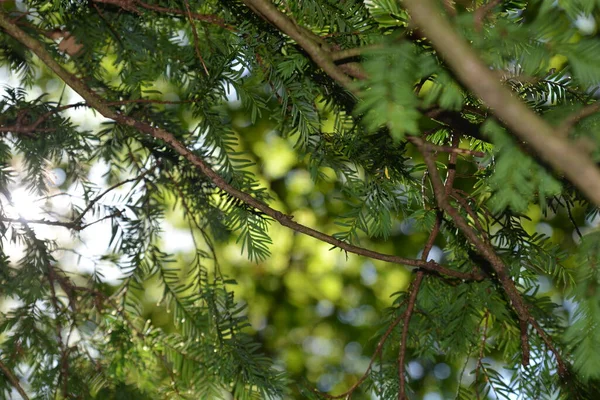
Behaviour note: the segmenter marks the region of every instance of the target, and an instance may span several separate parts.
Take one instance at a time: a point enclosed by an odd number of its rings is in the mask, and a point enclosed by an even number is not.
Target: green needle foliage
[[[600,238],[597,193],[600,156],[600,2],[593,0],[542,1],[254,0],[59,0],[55,1],[3,1],[0,13],[0,62],[4,82],[0,102],[0,398],[49,399],[325,399],[418,399],[435,390],[442,399],[593,399],[600,391]],[[428,7],[451,24],[444,36],[460,38],[467,46],[447,48],[421,13]],[[193,251],[172,250],[180,243],[171,226],[185,226]],[[522,118],[539,118],[547,132],[517,126]],[[479,89],[460,70],[463,61],[478,78]],[[329,357],[331,346],[346,347],[345,356]],[[289,262],[275,273],[268,269],[282,258]],[[505,107],[494,106],[496,98],[507,98]],[[301,234],[312,236],[303,248]],[[319,253],[321,241],[331,252]],[[106,275],[112,267],[119,279]]]

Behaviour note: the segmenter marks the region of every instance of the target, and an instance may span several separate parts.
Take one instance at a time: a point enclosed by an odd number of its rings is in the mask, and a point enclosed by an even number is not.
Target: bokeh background
[[[217,256],[222,273],[238,282],[230,286],[239,302],[246,303],[250,329],[263,346],[264,352],[275,359],[278,366],[288,372],[291,379],[299,382],[306,380],[320,390],[338,393],[350,387],[366,369],[379,339],[386,328],[381,322],[394,301],[396,294],[406,289],[412,278],[411,269],[345,253],[317,240],[291,231],[273,222],[270,226],[271,256],[263,262],[250,262],[233,235],[215,240]],[[240,105],[233,87],[228,87],[228,95],[221,106],[228,110],[229,122],[238,134],[238,148],[256,163],[251,169],[275,198],[271,205],[278,210],[293,215],[296,221],[330,234],[341,232],[340,218],[348,209],[333,170],[322,170],[323,176],[315,181],[307,167],[307,158],[297,155],[294,137],[283,138],[266,112],[255,123]],[[110,224],[106,221],[90,226],[76,238],[66,228],[35,225],[36,235],[56,241],[61,267],[82,277],[95,273],[105,284],[117,288],[124,273],[110,262],[115,256],[109,252]],[[44,199],[29,193],[20,179],[10,189],[17,208],[9,211],[33,219],[65,215],[76,205],[83,206],[82,188],[68,181],[60,164],[49,164],[47,170],[52,189]],[[474,364],[466,357],[462,365],[448,365],[441,360],[410,360],[408,371],[418,398],[429,400],[455,398],[457,374],[464,373],[463,382],[468,383]],[[568,251],[579,240],[575,225],[582,232],[598,225],[598,220],[584,220],[584,209],[573,203],[571,217],[560,207],[558,213],[543,214],[538,206],[532,204],[522,220],[524,229],[529,233],[540,232]],[[186,221],[181,207],[174,207],[175,198],[165,202],[167,212],[160,245],[163,251],[174,254],[178,266],[183,269],[193,260],[200,235]],[[391,237],[385,242],[363,237],[359,238],[363,247],[411,258],[419,258],[426,236],[415,229],[416,221],[398,214]],[[41,66],[28,93],[29,98],[45,96],[64,105],[82,100]],[[172,316],[160,300],[161,290],[151,280],[145,283],[144,316],[167,331],[173,328]],[[90,160],[86,174],[91,184],[104,189],[115,182],[114,167]],[[87,109],[79,108],[65,111],[82,130],[99,131],[104,120]],[[117,207],[127,194],[135,196],[135,187],[126,184],[102,199],[104,204]],[[555,301],[568,309],[570,305],[558,287],[554,288],[549,279],[540,276],[540,293],[551,293]],[[469,189],[468,175],[473,172],[474,164],[466,160],[458,162],[459,184]],[[175,101],[179,99],[176,89],[158,81],[150,90],[160,90],[160,99]],[[197,122],[179,105],[164,105],[177,113],[183,126],[192,130]],[[4,68],[0,70],[0,93],[8,86],[18,86],[19,79]],[[444,239],[439,239],[429,256],[437,261],[444,261]],[[5,311],[18,304],[18,299],[0,298],[0,308]],[[13,263],[23,256],[21,247],[13,246],[7,249]],[[322,131],[333,130],[331,118],[322,110],[324,123]],[[116,77],[117,73],[107,60],[105,68]],[[418,154],[409,152],[415,164],[420,162]],[[13,167],[18,171],[20,167],[18,156]],[[120,178],[129,178],[124,171]]]

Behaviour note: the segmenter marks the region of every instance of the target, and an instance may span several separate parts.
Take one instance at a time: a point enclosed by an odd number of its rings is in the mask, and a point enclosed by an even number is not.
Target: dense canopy
[[[31,399],[249,399],[443,399],[593,399],[600,391],[600,110],[600,2],[593,0],[530,1],[468,0],[58,0],[54,1],[1,1],[0,17],[0,209],[0,397]]]

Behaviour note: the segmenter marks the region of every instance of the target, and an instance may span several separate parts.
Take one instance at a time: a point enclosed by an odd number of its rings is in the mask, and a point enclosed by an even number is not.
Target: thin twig
[[[398,399],[401,400],[405,399],[406,393],[405,361],[409,326],[410,320],[416,303],[416,299],[422,282],[424,277],[423,271],[418,271],[416,277],[411,286],[408,304],[403,316],[404,321],[398,357],[398,370],[399,388]],[[431,249],[440,231],[442,217],[440,212],[438,212],[436,218],[434,226],[428,237],[428,239],[423,250],[421,258],[423,260],[427,260]]]
[[[298,27],[296,23],[280,11],[272,4],[270,0],[242,0],[250,9],[275,26],[294,40],[305,50],[313,61],[327,74],[343,87],[351,91],[356,91],[352,84],[352,80],[334,64],[330,52],[323,48],[323,46],[316,41],[314,34]]]
[[[567,210],[567,214],[577,234],[580,239],[583,237],[582,233],[579,228],[572,214],[570,199],[564,198],[564,206],[563,204],[558,196],[555,198],[559,205],[563,206]]]
[[[433,151],[440,152],[458,154],[471,155],[477,157],[484,157],[486,153],[479,151],[459,148],[457,147],[436,145],[432,143],[428,144],[429,148]],[[416,145],[418,142],[414,136],[405,136],[406,140]]]
[[[483,235],[485,240],[489,243],[489,236],[488,232],[484,229],[479,220],[479,218],[472,208],[469,204],[467,200],[460,195],[456,189],[453,189],[452,193],[449,195],[456,200],[463,207],[467,213],[473,220],[473,222],[478,230]]]
[[[476,31],[480,32],[483,26],[483,23],[486,17],[492,9],[502,2],[504,0],[490,0],[485,4],[476,9],[474,13],[474,23]]]
[[[338,61],[342,60],[362,56],[366,52],[383,49],[384,47],[380,44],[372,44],[374,45],[369,45],[347,49],[336,51],[331,53],[331,57],[333,61]]]
[[[155,165],[155,166],[145,171],[136,177],[121,181],[111,186],[105,190],[93,199],[90,202],[82,212],[78,216],[72,223],[75,225],[80,225],[81,222],[86,213],[103,197],[110,192],[128,183],[135,182],[134,186],[146,176],[157,168],[158,164]]]
[[[403,326],[398,361],[398,373],[399,385],[398,399],[402,400],[406,398],[405,388],[406,384],[405,371],[404,363],[405,363],[407,341],[409,325],[415,305],[417,296],[424,277],[424,272],[419,271],[414,281],[412,282],[408,304],[403,316]]]
[[[138,0],[93,0],[94,2],[112,5],[119,7],[127,11],[137,13],[135,14],[140,14],[140,12],[137,8],[137,6],[159,13],[163,13],[185,16],[186,13],[178,9],[168,8],[142,2]],[[217,25],[223,28],[235,32],[236,28],[228,24],[221,18],[215,15],[192,13],[192,19]]]
[[[532,316],[529,321],[528,321],[542,339],[550,351],[554,354],[558,367],[558,372],[561,377],[565,377],[568,372],[566,365],[561,355],[554,345],[552,340],[535,319]]]
[[[411,293],[412,307],[410,299],[406,310],[398,359],[399,377],[399,391],[398,398],[402,400],[406,397],[405,383],[405,363],[407,339],[409,324],[414,305],[423,277],[423,272],[419,271],[413,285]],[[423,250],[421,259],[426,261],[438,235],[439,235],[443,216],[439,209],[436,214],[434,225],[429,235]],[[454,183],[456,176],[456,164],[458,157],[458,153],[450,151],[448,171],[444,185],[445,193],[448,194],[452,192]],[[456,133],[452,136],[451,149],[458,149],[460,142],[460,134]]]
[[[64,221],[58,221],[42,219],[33,220],[21,218],[12,218],[1,216],[0,221],[9,222],[7,223],[28,224],[40,225],[57,226],[64,227],[70,229],[79,230],[79,226],[74,224],[70,221],[62,222]]]
[[[475,370],[475,384],[477,384],[479,380],[479,373],[480,367],[486,375],[485,368],[482,363],[485,353],[485,347],[487,340],[488,329],[489,317],[489,309],[486,309],[483,318],[482,316],[482,321],[484,324],[482,336],[480,349],[477,361],[477,366]],[[475,387],[475,391],[477,400],[481,399],[479,391],[477,387]]]
[[[434,160],[430,151],[427,147],[427,143],[421,140],[423,143],[420,148],[429,172],[431,176],[431,181],[434,188],[434,193],[439,206],[442,209],[449,215],[458,228],[462,231],[465,236],[475,247],[481,256],[483,256],[490,264],[494,271],[519,319],[521,331],[522,350],[523,354],[522,360],[524,364],[529,361],[529,345],[523,345],[524,338],[527,334],[527,323],[531,324],[536,330],[546,345],[555,356],[559,365],[559,371],[562,376],[566,371],[565,364],[560,354],[554,346],[551,339],[543,330],[531,315],[522,297],[511,278],[506,267],[491,245],[479,238],[477,234],[466,222],[454,207],[449,203]]]
[[[208,70],[204,60],[199,49],[199,40],[197,31],[194,22],[192,14],[190,10],[189,5],[187,0],[183,0],[185,7],[187,16],[190,23],[191,29],[193,34],[193,38],[194,46],[196,54],[200,61],[207,76],[211,76]]]
[[[71,108],[84,107],[91,107],[84,102],[75,103],[61,106],[49,111],[36,119],[33,123],[25,125],[21,123],[25,115],[24,113],[18,118],[15,124],[8,126],[4,126],[0,127],[0,133],[7,133],[20,134],[30,138],[37,138],[34,134],[36,132],[43,133],[56,131],[56,128],[39,128],[39,126],[51,116],[56,113],[64,111]],[[134,99],[132,100],[111,101],[104,103],[110,106],[122,105],[134,103],[149,104],[168,104],[173,105],[191,103],[201,101],[199,100],[186,100],[172,101],[148,99]]]
[[[52,226],[61,226],[76,231],[81,231],[92,225],[93,225],[102,221],[122,215],[122,211],[117,211],[99,219],[86,224],[82,224],[82,221],[86,213],[104,196],[111,191],[128,183],[134,182],[138,182],[155,169],[159,165],[157,164],[136,177],[119,182],[109,187],[89,202],[85,209],[72,221],[60,221],[41,219],[33,220],[25,219],[21,217],[18,218],[0,217],[0,221],[3,221],[11,223],[30,224],[36,224]]]
[[[596,102],[588,105],[564,119],[558,128],[556,129],[558,134],[563,137],[567,137],[573,127],[583,119],[592,115],[596,113],[600,112],[600,102]]]
[[[50,296],[51,302],[55,311],[56,327],[56,333],[61,356],[60,357],[60,372],[58,378],[58,382],[61,388],[63,398],[68,398],[68,375],[69,371],[68,362],[68,352],[67,343],[63,340],[62,331],[63,329],[61,319],[62,310],[59,306],[59,302],[55,288],[55,273],[53,267],[48,262],[47,267],[47,273],[51,297]]]
[[[19,133],[31,138],[35,138],[34,132],[51,132],[57,130],[54,128],[37,128],[51,116],[67,109],[82,106],[82,103],[76,103],[58,107],[45,113],[37,118],[35,122],[25,125],[21,123],[26,116],[26,110],[20,110],[15,124],[11,126],[0,127],[0,133],[10,132],[11,133]]]
[[[451,140],[451,146],[447,147],[450,149],[449,153],[450,153],[449,157],[448,170],[446,178],[444,185],[446,196],[450,195],[452,193],[455,179],[456,177],[456,169],[458,158],[458,154],[457,150],[459,150],[460,140],[461,135],[460,132],[453,132]],[[448,146],[437,146],[434,149],[444,148]]]
[[[336,395],[331,395],[322,392],[315,389],[313,391],[329,399],[334,399],[349,398],[352,394],[367,378],[369,373],[372,369],[375,360],[377,356],[381,355],[384,346],[388,338],[391,334],[396,326],[404,319],[404,313],[401,313],[388,327],[383,335],[380,339],[378,343],[374,353],[371,358],[368,366],[366,370],[360,378],[346,391],[340,394]],[[399,305],[400,308],[404,302]]]

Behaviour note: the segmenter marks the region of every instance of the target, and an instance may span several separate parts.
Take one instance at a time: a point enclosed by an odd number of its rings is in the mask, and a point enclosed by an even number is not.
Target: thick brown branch
[[[516,135],[529,144],[544,161],[563,174],[584,194],[596,205],[600,205],[600,171],[588,155],[558,135],[556,131],[502,85],[493,72],[479,58],[463,38],[456,33],[449,22],[435,5],[433,0],[404,0],[404,4],[408,10],[414,23],[421,29],[439,53],[454,71],[458,78],[476,95],[481,98],[507,127]]]
[[[118,113],[110,108],[98,95],[93,92],[80,80],[71,74],[58,64],[39,42],[32,38],[10,21],[6,14],[0,12],[0,25],[12,36],[31,50],[55,73],[74,90],[92,107],[105,117],[113,120],[122,125],[129,126],[163,141],[208,177],[221,190],[251,206],[277,221],[284,226],[332,245],[348,252],[380,260],[403,265],[418,267],[428,271],[460,279],[471,280],[482,280],[484,275],[477,273],[466,273],[450,269],[432,261],[415,260],[377,252],[343,242],[331,236],[293,221],[291,216],[286,215],[272,208],[256,199],[247,193],[239,190],[228,183],[210,167],[203,160],[177,140],[174,135],[163,129]]]

